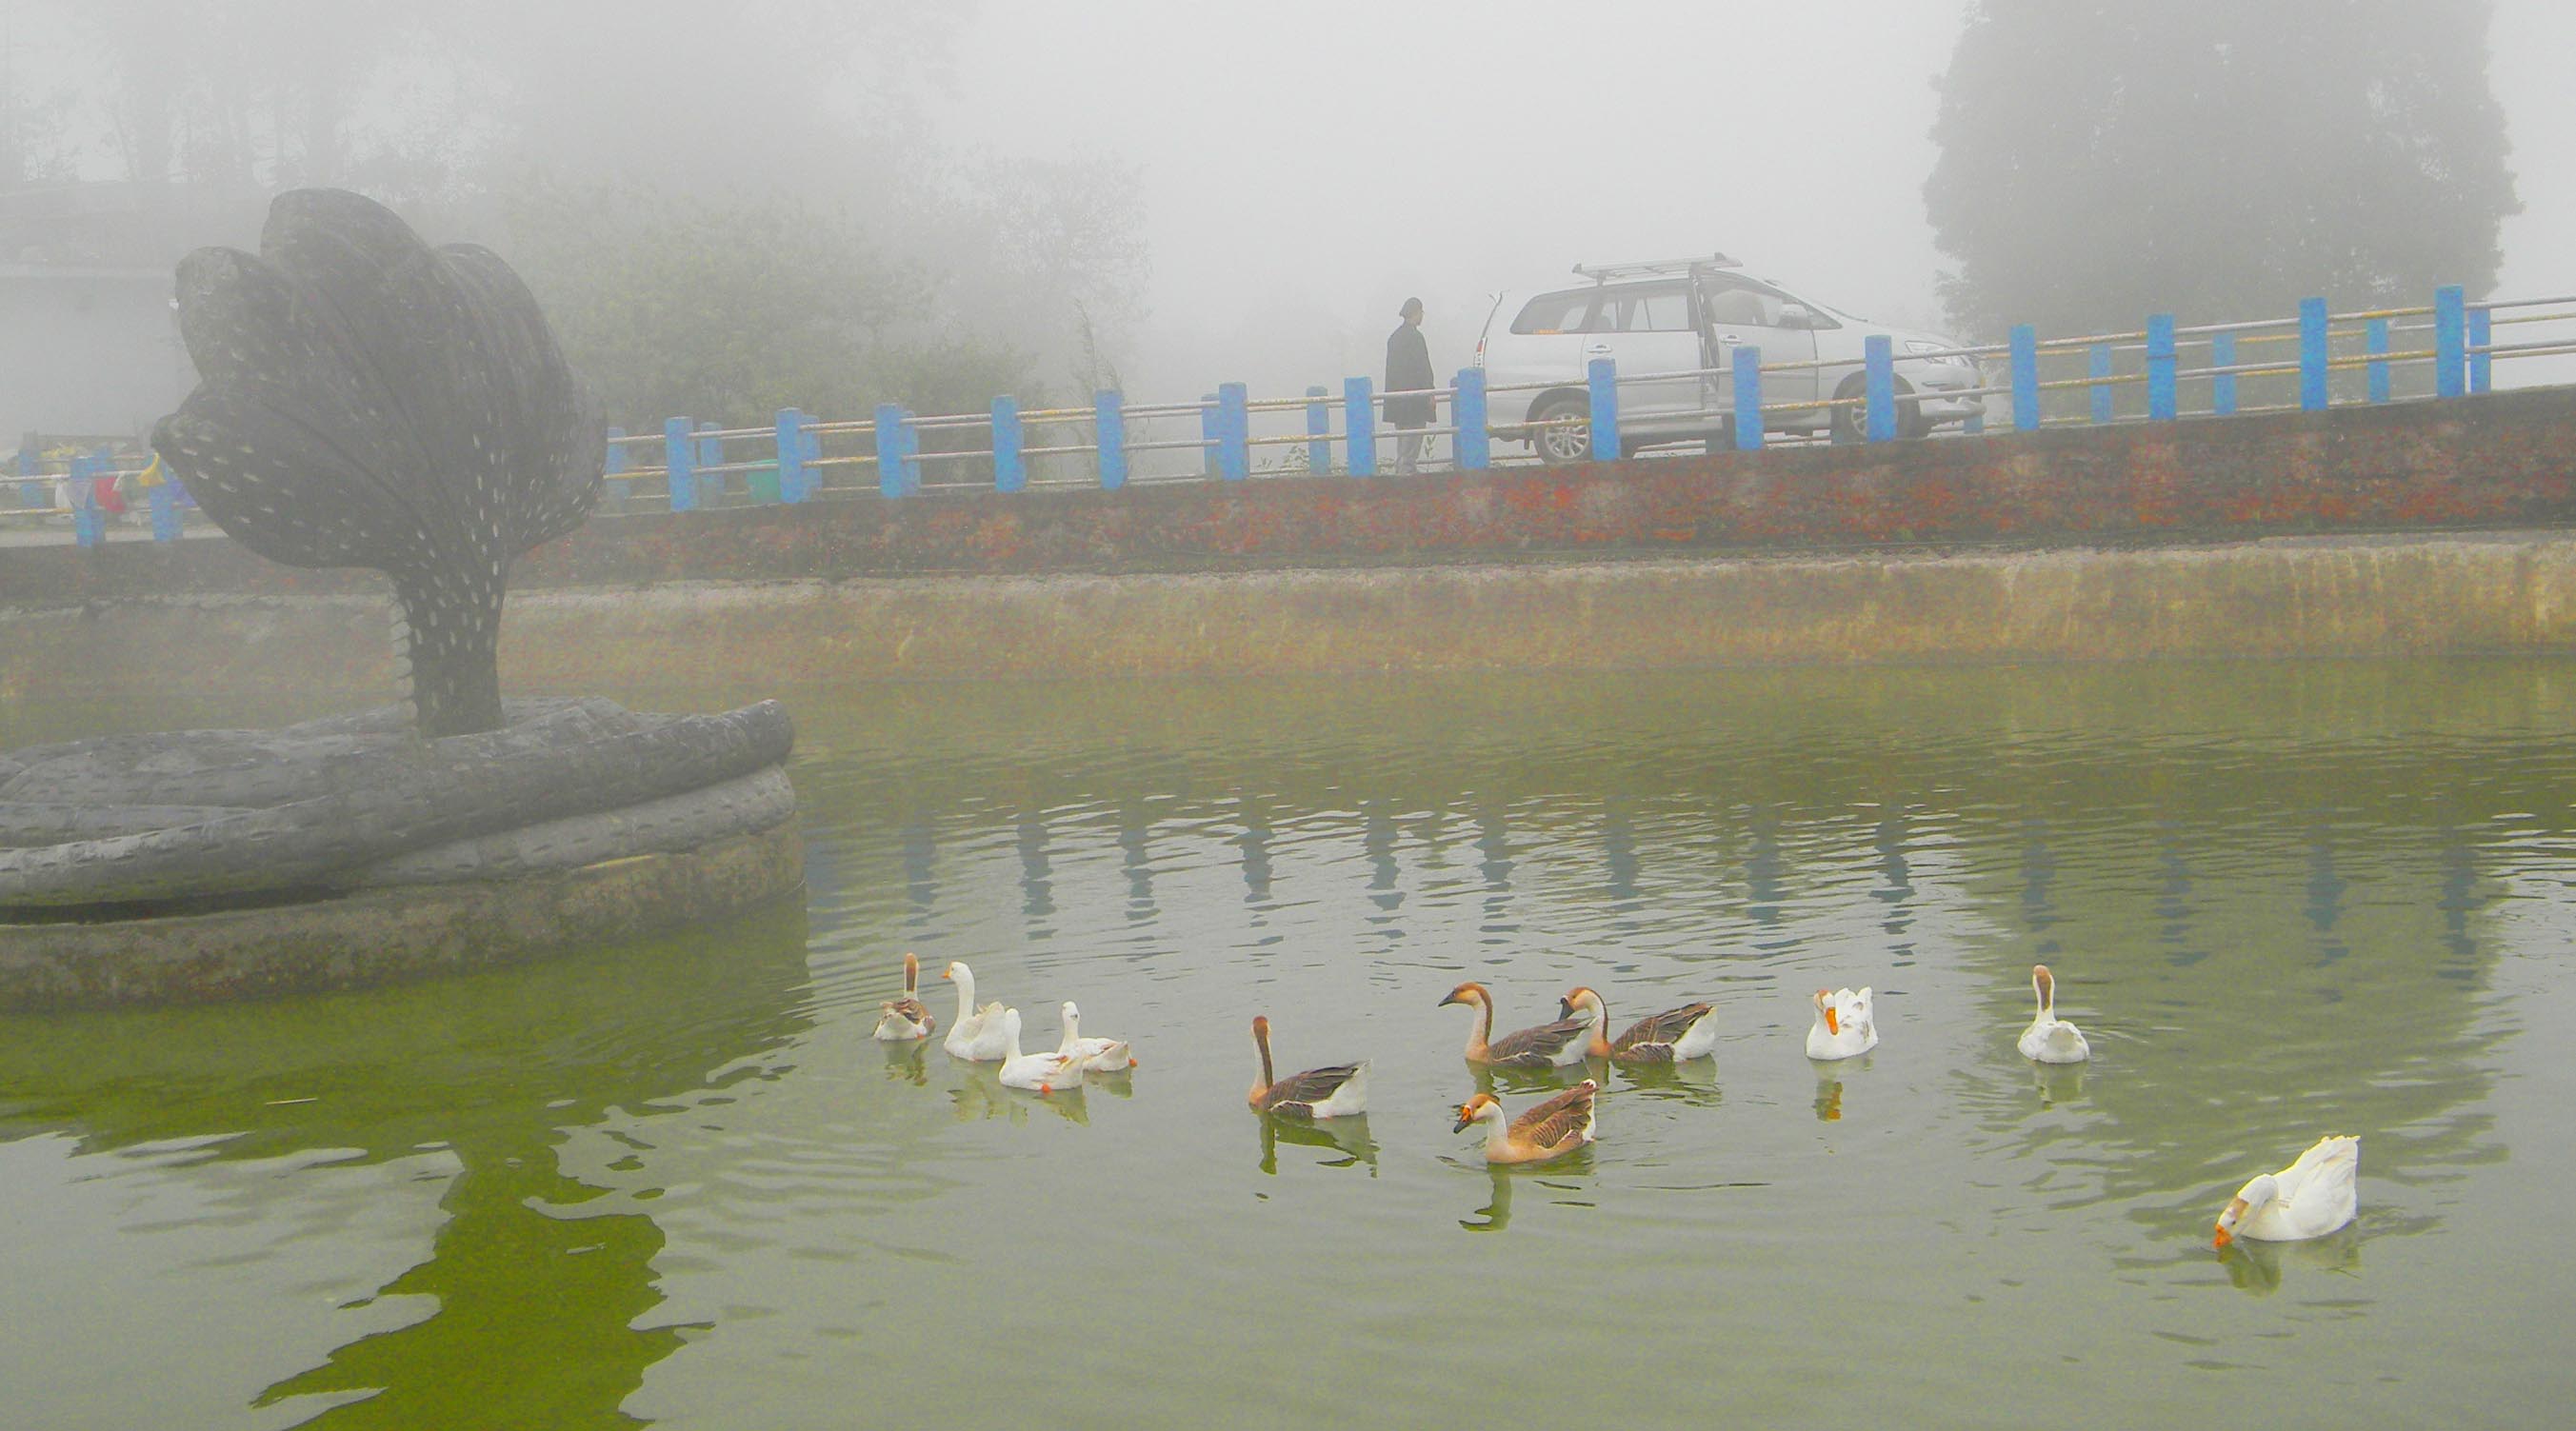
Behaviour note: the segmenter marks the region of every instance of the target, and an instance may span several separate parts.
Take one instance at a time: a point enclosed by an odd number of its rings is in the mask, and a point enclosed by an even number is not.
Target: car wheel
[[[1867,382],[1865,374],[1852,374],[1837,387],[1835,397],[1848,403],[1831,409],[1829,421],[1830,440],[1836,444],[1866,441],[1867,417],[1865,405]],[[1912,399],[1913,389],[1903,378],[1894,379],[1894,393],[1897,400],[1897,431],[1900,438],[1910,440],[1927,436],[1932,425],[1921,414],[1919,402]]]
[[[1544,400],[1532,413],[1532,423],[1550,423],[1570,418],[1587,419],[1585,424],[1537,427],[1532,437],[1532,445],[1540,461],[1552,466],[1583,462],[1590,458],[1589,404],[1587,400],[1566,394]]]

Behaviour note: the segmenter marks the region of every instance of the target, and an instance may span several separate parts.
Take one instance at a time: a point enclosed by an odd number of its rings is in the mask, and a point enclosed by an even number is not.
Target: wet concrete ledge
[[[501,651],[505,686],[527,692],[631,688],[673,681],[737,692],[895,680],[1692,668],[1736,665],[2576,653],[2576,532],[2498,533],[2290,538],[2194,546],[1529,563],[1264,572],[669,583],[633,589],[539,590],[512,597]],[[182,678],[190,690],[395,694],[386,598],[166,596],[0,618],[0,697],[147,698]]]
[[[513,880],[388,888],[303,904],[128,921],[0,926],[0,1011],[238,999],[356,987],[503,965],[656,934],[742,912],[799,891],[804,875],[798,823],[792,819],[764,831],[733,837],[687,853],[635,856],[550,875]]]

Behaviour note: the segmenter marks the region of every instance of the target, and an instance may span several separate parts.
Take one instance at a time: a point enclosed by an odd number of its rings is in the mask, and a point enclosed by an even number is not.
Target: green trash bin
[[[749,493],[754,503],[777,503],[781,501],[780,481],[777,465],[773,462],[753,466],[745,473]]]

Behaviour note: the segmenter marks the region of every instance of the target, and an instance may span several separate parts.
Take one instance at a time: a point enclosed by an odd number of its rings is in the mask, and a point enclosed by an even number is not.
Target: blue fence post
[[[84,548],[100,546],[104,539],[104,529],[100,511],[90,484],[100,464],[93,457],[75,456],[70,461],[68,489],[73,512],[76,544]]]
[[[2482,394],[2491,391],[2492,354],[2486,350],[2492,343],[2492,311],[2485,306],[2468,310],[2466,318],[2468,389],[2472,394]]]
[[[2146,349],[2148,388],[2148,416],[2150,420],[2171,421],[2178,417],[2178,401],[2176,387],[2177,350],[2174,317],[2168,313],[2149,316],[2147,327]]]
[[[800,503],[805,500],[807,479],[804,416],[798,408],[786,407],[776,411],[774,436],[779,498],[782,503]]]
[[[2299,308],[2300,406],[2305,411],[2324,411],[2330,404],[2328,353],[2328,313],[2326,300],[2321,297],[2302,298]]]
[[[2435,291],[2435,382],[2437,397],[2450,398],[2463,396],[2465,343],[2464,291],[2459,285],[2444,285]]]
[[[675,512],[691,511],[696,505],[695,456],[696,452],[695,425],[687,417],[674,417],[666,420],[664,429],[666,469],[670,509]]]
[[[1731,425],[1736,449],[1743,451],[1762,451],[1765,435],[1762,413],[1761,355],[1758,345],[1741,344],[1732,349],[1729,366],[1732,385]]]
[[[1864,349],[1866,440],[1872,442],[1891,442],[1898,436],[1891,337],[1882,333],[1866,336]]]
[[[1459,470],[1483,470],[1489,468],[1491,447],[1488,405],[1483,368],[1472,367],[1459,370],[1455,379],[1454,421],[1457,430],[1452,444]]]
[[[1310,385],[1306,391],[1307,401],[1305,409],[1306,429],[1309,439],[1306,448],[1307,469],[1311,475],[1327,475],[1332,469],[1330,454],[1330,407],[1328,390],[1320,385]]]
[[[1219,475],[1223,480],[1240,481],[1249,477],[1249,434],[1248,395],[1245,383],[1221,383],[1218,392],[1217,414],[1219,427]]]
[[[605,489],[620,507],[624,506],[631,491],[632,477],[628,475],[632,464],[623,439],[628,435],[622,427],[612,426],[606,430],[603,471],[604,480],[612,485]]]
[[[1025,441],[1019,406],[1014,396],[1002,395],[993,400],[991,414],[992,453],[996,491],[1002,493],[1020,493],[1026,489]]]
[[[2107,380],[2114,375],[2114,355],[2108,343],[2094,344],[2089,351],[2089,377],[2095,380],[2090,389],[2090,420],[2095,424],[2107,424],[2114,421],[2116,415],[2115,390]]]
[[[2009,336],[2009,354],[2014,422],[2017,431],[2038,431],[2042,422],[2035,327],[2025,324],[2012,327]]]
[[[1128,480],[1128,461],[1122,395],[1116,390],[1102,390],[1095,394],[1095,419],[1098,477],[1102,490],[1119,490]]]
[[[721,429],[715,421],[701,421],[698,426],[696,474],[701,485],[700,496],[713,495],[720,498],[728,494],[731,485],[729,475],[709,470],[724,465],[724,443],[722,438],[709,435]]]
[[[176,492],[166,476],[163,480],[147,489],[147,501],[153,538],[157,542],[174,542],[182,535],[182,524],[176,501]]]
[[[873,428],[882,497],[897,499],[910,495],[913,489],[906,453],[906,425],[904,412],[898,404],[880,403],[874,410]]]
[[[1596,461],[1615,460],[1623,456],[1619,426],[1619,403],[1614,359],[1593,357],[1587,364],[1590,459]]]
[[[1375,430],[1375,402],[1371,380],[1364,376],[1345,379],[1343,397],[1347,469],[1353,477],[1372,477],[1377,473]]]
[[[2391,401],[2390,365],[2386,356],[2390,351],[2390,324],[2386,318],[2372,318],[2366,323],[2366,350],[2372,356],[2366,368],[2368,401],[2374,405]]]
[[[2237,375],[2232,372],[2219,372],[2212,377],[2212,413],[2219,416],[2233,416],[2237,410]],[[2237,338],[2231,331],[2213,335],[2211,361],[2213,368],[2232,368],[2237,362]]]

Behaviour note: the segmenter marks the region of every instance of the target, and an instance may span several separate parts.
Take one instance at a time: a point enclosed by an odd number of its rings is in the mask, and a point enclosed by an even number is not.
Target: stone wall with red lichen
[[[601,515],[570,537],[529,554],[512,572],[516,589],[638,585],[680,580],[766,580],[935,575],[1187,572],[1638,556],[2203,543],[2277,535],[2557,528],[2576,524],[2576,390],[2561,387],[2425,403],[1852,447],[1812,447],[1589,465],[1369,478],[1285,477],[1020,493],[936,492],[896,502],[865,496],[681,514]],[[104,549],[14,548],[0,554],[0,605],[46,605],[139,594],[379,591],[373,574],[278,568],[221,539],[157,546],[120,535]]]

